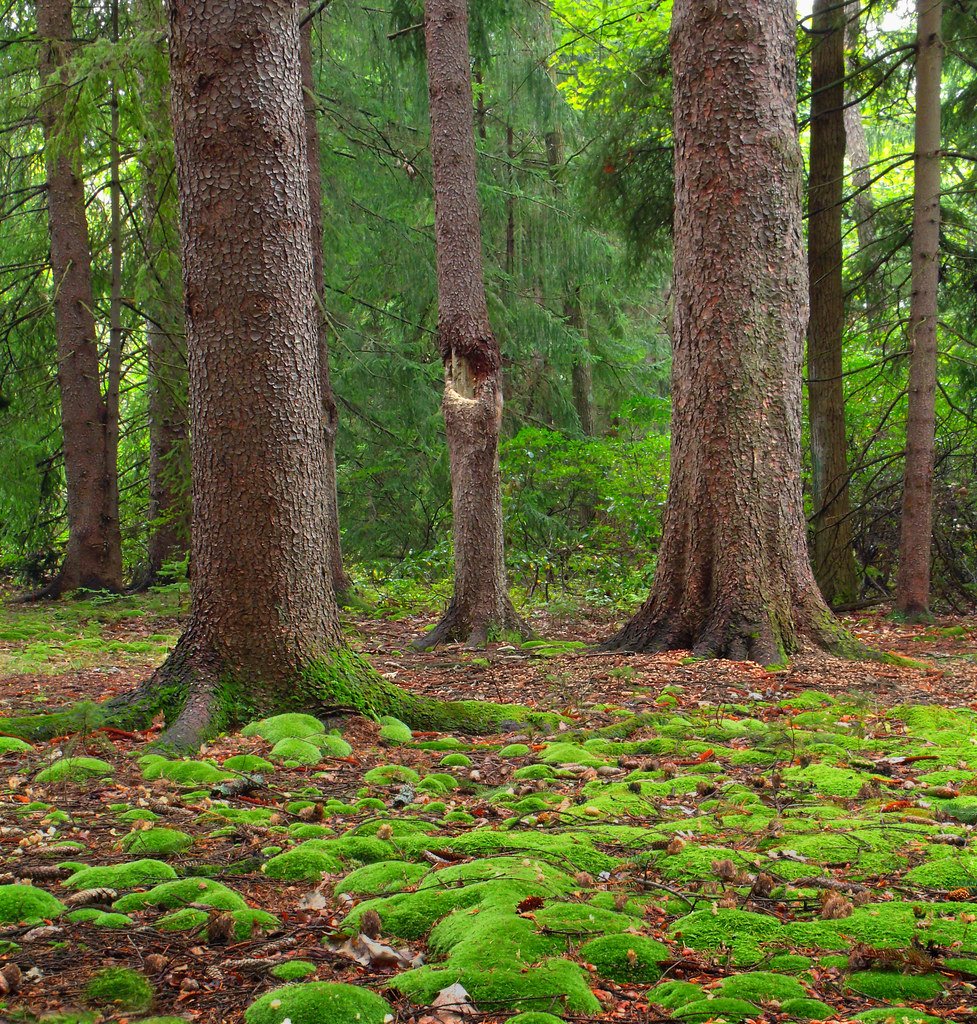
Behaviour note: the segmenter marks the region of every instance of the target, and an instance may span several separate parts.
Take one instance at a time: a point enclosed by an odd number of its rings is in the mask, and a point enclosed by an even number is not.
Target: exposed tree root
[[[527,623],[519,617],[510,601],[506,597],[503,609],[493,617],[483,614],[471,613],[465,614],[460,608],[456,598],[452,598],[447,610],[439,622],[429,631],[416,638],[411,645],[412,649],[420,651],[430,650],[447,643],[464,642],[465,649],[472,650],[484,649],[492,637],[507,633],[515,634],[527,640],[534,635]]]
[[[380,676],[363,658],[348,649],[332,650],[328,660],[321,659],[297,668],[289,678],[261,685],[252,677],[235,676],[214,656],[197,650],[187,633],[167,660],[141,687],[100,704],[79,704],[58,712],[0,719],[0,732],[36,741],[106,727],[136,730],[147,727],[162,713],[166,726],[156,743],[177,751],[192,751],[208,738],[261,717],[287,712],[303,712],[324,719],[341,714],[359,714],[374,718],[390,714],[414,728],[475,734],[497,731],[503,723],[516,721],[531,724],[555,723],[559,716],[533,712],[523,706],[492,704],[479,701],[443,701],[407,692]]]

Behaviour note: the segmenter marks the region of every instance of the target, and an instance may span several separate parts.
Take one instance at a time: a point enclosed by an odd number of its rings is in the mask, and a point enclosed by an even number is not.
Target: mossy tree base
[[[262,679],[231,670],[211,653],[197,649],[188,631],[167,660],[141,687],[100,704],[83,703],[55,712],[0,719],[0,732],[33,741],[104,728],[145,729],[161,713],[167,725],[158,743],[176,750],[193,750],[210,737],[260,718],[287,712],[303,712],[323,719],[349,713],[375,718],[390,715],[414,728],[475,734],[497,731],[505,722],[539,723],[555,718],[517,705],[492,704],[479,701],[444,701],[408,692],[380,676],[364,658],[347,648],[335,648],[326,656],[298,665],[284,677]]]

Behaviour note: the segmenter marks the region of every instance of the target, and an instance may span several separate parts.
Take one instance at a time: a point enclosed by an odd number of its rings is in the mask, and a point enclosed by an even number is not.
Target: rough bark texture
[[[325,463],[324,495],[327,505],[327,537],[330,574],[336,595],[340,598],[352,589],[352,582],[343,565],[340,534],[336,463],[336,440],[338,424],[338,411],[331,385],[329,370],[328,324],[324,314],[324,285],[322,191],[318,123],[318,106],[316,102],[312,55],[312,23],[310,19],[302,26],[300,55],[304,105],[304,117],[312,239],[313,275],[316,298],[316,323],[318,335]]]
[[[168,79],[159,82],[150,79],[143,82],[143,97],[155,131],[143,147],[142,237],[150,270],[148,292],[145,298],[148,364],[149,462],[148,468],[150,529],[146,561],[136,586],[149,586],[156,582],[164,565],[187,558],[190,536],[190,469],[186,337],[182,285],[180,277],[178,209],[170,145]],[[162,4],[155,0],[146,0],[139,10],[145,29],[164,33]]]
[[[606,647],[627,650],[692,649],[696,654],[779,664],[805,640],[840,650],[847,642],[818,591],[807,551],[800,482],[801,369],[807,312],[807,289],[801,227],[801,158],[796,131],[794,13],[782,0],[676,0],[673,11],[672,34],[676,198],[674,276],[675,294],[671,479],[658,566],[650,598]]]
[[[846,87],[845,95],[844,122],[847,154],[851,170],[854,195],[853,201],[860,250],[866,255],[875,245],[875,209],[870,158],[860,103],[857,98],[857,88]],[[846,6],[846,47],[850,54],[856,50],[860,35],[861,0],[850,0]]]
[[[815,0],[813,11],[813,38],[811,60],[811,125],[808,206],[808,259],[810,298],[807,357],[813,512],[813,560],[815,577],[827,603],[844,604],[856,600],[858,590],[852,540],[842,360],[845,314],[842,266],[842,224],[845,147],[844,88],[845,16],[836,0]]]
[[[471,73],[468,51],[466,0],[427,0],[425,18],[435,204],[435,227],[439,310],[438,342],[446,373],[443,401],[452,485],[454,560],[454,594],[445,616],[435,628],[416,642],[423,648],[460,638],[473,646],[483,645],[491,633],[509,629],[523,629],[509,598],[505,571],[498,444],[503,407],[499,347],[489,324],[484,286],[476,179]]]
[[[937,0],[918,0],[918,28],[916,74],[915,171],[912,261],[912,292],[909,331],[911,353],[904,486],[896,602],[898,610],[908,616],[926,615],[929,606],[932,533],[932,499],[935,444],[935,393],[936,389],[941,167],[940,94],[943,56],[942,23],[942,3]]]
[[[588,341],[586,324],[580,298],[580,288],[571,289],[568,295],[564,312],[568,326],[580,335],[583,351],[574,360],[572,367],[572,390],[574,406],[579,420],[581,432],[587,437],[595,436],[595,428],[593,394],[593,374]]]
[[[110,404],[102,395],[91,283],[91,262],[81,167],[81,148],[67,104],[68,90],[65,65],[71,54],[73,35],[70,0],[40,0],[36,7],[40,49],[40,73],[45,86],[40,115],[44,131],[50,241],[67,500],[68,542],[64,560],[56,581],[39,596],[54,596],[81,588],[96,590],[121,590],[122,564],[118,506],[117,476],[113,440],[118,425],[112,423]]]

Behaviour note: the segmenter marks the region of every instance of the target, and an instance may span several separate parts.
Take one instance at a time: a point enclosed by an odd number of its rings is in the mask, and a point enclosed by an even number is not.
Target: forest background
[[[545,601],[552,610],[631,609],[645,597],[651,582],[668,480],[672,178],[668,3],[486,1],[471,6],[471,42],[482,230],[490,319],[502,349],[506,402],[501,455],[508,565],[517,603]],[[337,468],[344,555],[358,594],[386,614],[443,606],[450,593],[450,490],[440,402],[442,365],[434,340],[437,312],[427,94],[420,4],[396,0],[387,11],[337,1],[312,7],[311,40],[323,191],[324,308],[338,411]],[[80,137],[103,393],[118,415],[118,462],[122,548],[127,578],[149,584],[184,578],[188,491],[178,234],[162,5],[152,0],[76,6],[68,113]],[[846,156],[843,233],[843,375],[855,590],[832,596],[846,608],[888,598],[895,580],[906,434],[913,173],[915,19],[909,4],[870,0],[834,5],[844,15]],[[32,5],[13,1],[4,8],[0,74],[0,570],[19,587],[33,588],[52,578],[66,543],[65,488],[48,234],[40,79]],[[977,238],[973,232],[977,25],[972,3],[950,0],[944,10],[939,362],[936,401],[934,588],[937,607],[962,612],[977,597],[977,447],[975,433]],[[802,146],[810,158],[811,51],[823,37],[803,8],[798,29]],[[809,484],[805,491],[814,541],[817,514]]]

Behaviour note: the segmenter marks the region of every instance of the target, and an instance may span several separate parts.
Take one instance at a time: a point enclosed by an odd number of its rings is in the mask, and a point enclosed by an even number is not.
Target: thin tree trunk
[[[503,408],[500,349],[489,324],[485,294],[477,196],[471,76],[468,49],[466,0],[427,0],[425,21],[434,181],[436,251],[439,307],[438,342],[446,373],[443,402],[452,484],[454,558],[454,594],[445,616],[434,629],[417,640],[417,647],[429,647],[456,639],[466,640],[470,646],[484,646],[490,635],[506,629],[524,630],[509,598],[505,568],[498,445]]]
[[[819,594],[808,555],[801,492],[801,370],[807,313],[807,288],[801,226],[801,158],[796,129],[795,27],[792,6],[777,0],[675,0],[672,23],[676,202],[674,270],[675,306],[671,477],[658,565],[649,601],[606,646],[626,650],[692,649],[698,655],[780,664],[805,641],[841,650],[847,639]]]
[[[876,241],[875,220],[875,207],[872,179],[872,170],[861,105],[857,98],[857,87],[846,86],[844,115],[846,151],[851,171],[852,202],[859,246],[859,262],[863,290],[870,323],[878,325],[883,310],[884,290],[881,286],[880,270],[874,265]],[[861,0],[850,0],[846,6],[846,47],[850,55],[856,52],[860,35]]]
[[[845,17],[836,0],[815,0],[813,11],[813,42],[811,58],[811,120],[808,241],[810,300],[807,357],[812,474],[814,574],[825,600],[831,604],[847,604],[857,597],[858,589],[852,540],[842,355],[845,316],[843,276],[842,219],[844,192],[845,129],[844,120],[844,87]]]
[[[338,423],[338,409],[331,386],[329,370],[328,324],[324,314],[324,285],[322,191],[317,106],[312,56],[312,23],[310,19],[302,26],[300,55],[304,105],[304,120],[312,236],[312,249],[321,381],[325,461],[324,497],[327,503],[328,534],[327,538],[330,575],[335,592],[340,599],[352,589],[352,582],[343,565],[339,524],[336,461],[336,439]]]
[[[39,0],[37,7],[38,34],[40,38],[40,71],[44,87],[41,116],[44,133],[53,288],[58,354],[58,372],[67,496],[68,546],[57,580],[38,596],[55,596],[81,588],[119,591],[123,584],[116,466],[112,451],[118,425],[112,423],[111,403],[102,396],[91,283],[91,261],[81,167],[81,147],[71,112],[67,110],[68,80],[66,65],[72,54],[71,0]]]
[[[579,285],[569,293],[564,313],[568,327],[580,335],[583,351],[574,360],[571,373],[573,401],[580,425],[581,432],[586,436],[594,436],[595,431],[593,395],[593,377],[584,315],[580,299]]]
[[[916,83],[914,210],[912,254],[912,294],[909,329],[910,357],[909,401],[906,434],[906,456],[896,600],[897,610],[910,617],[926,616],[929,608],[932,534],[932,501],[935,443],[935,391],[936,387],[941,175],[941,106],[940,97],[943,52],[941,0],[918,0]]]
[[[169,78],[162,70],[158,78],[149,75],[142,84],[144,102],[153,135],[143,143],[142,229],[147,261],[150,270],[146,309],[149,446],[149,532],[146,563],[134,585],[139,588],[154,585],[166,563],[182,561],[188,557],[190,536],[190,467],[186,336],[179,257],[179,223],[169,122]],[[165,33],[164,6],[157,0],[146,0],[139,6],[143,30]]]

